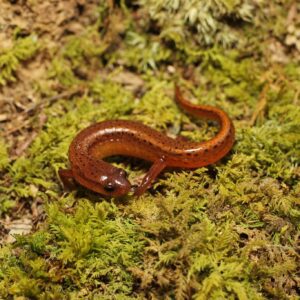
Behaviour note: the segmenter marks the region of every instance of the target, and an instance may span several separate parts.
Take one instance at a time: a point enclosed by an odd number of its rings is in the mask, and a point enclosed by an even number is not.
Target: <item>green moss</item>
[[[175,1],[139,2],[132,6],[123,1],[110,8],[106,3],[99,6],[99,20],[82,34],[69,37],[53,52],[49,62],[49,82],[54,82],[65,91],[80,91],[67,97],[63,96],[44,106],[47,121],[24,156],[9,161],[3,142],[1,142],[0,166],[3,177],[0,189],[0,207],[3,213],[8,213],[10,204],[24,202],[29,208],[33,200],[44,200],[45,216],[33,233],[25,236],[16,236],[17,242],[2,247],[0,253],[0,294],[2,298],[23,297],[34,299],[192,299],[297,299],[297,275],[300,208],[299,162],[300,154],[299,66],[292,60],[283,66],[275,65],[263,50],[267,45],[261,40],[270,40],[276,30],[276,37],[284,37],[284,28],[269,31],[270,21],[263,23],[255,15],[256,1],[214,1],[206,4]],[[77,132],[91,123],[111,119],[127,119],[138,120],[171,136],[180,134],[195,140],[208,140],[216,133],[217,127],[211,122],[194,120],[180,112],[172,98],[175,78],[191,101],[221,107],[232,117],[236,128],[236,142],[231,152],[217,164],[195,170],[166,170],[140,199],[130,195],[122,200],[108,200],[79,186],[73,192],[63,193],[57,174],[58,169],[68,165],[67,153],[70,142]],[[122,158],[114,162],[130,171],[129,179],[134,182],[147,166]],[[284,24],[286,6],[279,3],[263,5],[264,11],[272,20],[272,11],[280,11],[278,25]],[[119,28],[104,25],[123,19]],[[241,26],[236,29],[233,19]],[[125,79],[120,83],[120,73]],[[54,94],[49,88],[46,93]]]
[[[169,126],[170,131],[174,134],[178,133],[179,129],[181,116],[180,117],[179,111],[174,102],[171,98],[167,93],[173,92],[173,84],[168,83],[167,81],[157,80],[153,79],[151,83],[149,84],[149,88],[147,92],[140,100],[136,105],[134,112],[136,114],[135,119],[140,121],[159,130],[166,130]]]
[[[141,0],[138,1],[144,10],[149,14],[151,19],[155,20],[161,28],[164,38],[170,39],[180,44],[184,44],[188,41],[196,45],[206,46],[218,43],[226,47],[230,47],[243,38],[241,34],[238,30],[233,30],[226,20],[226,18],[232,18],[241,24],[253,21],[257,7],[257,2],[253,1],[212,1],[208,2],[204,1],[167,1],[163,0],[155,1],[147,1]]]
[[[6,179],[2,178],[1,174],[5,174],[5,172],[9,166],[10,161],[9,156],[7,150],[7,146],[4,140],[5,139],[0,138],[0,177],[1,175],[0,184],[0,216],[14,206],[14,202],[12,201],[11,201],[10,197],[5,194],[6,190],[5,185],[6,185],[5,180]]]
[[[5,142],[1,137],[0,140],[0,171],[3,171],[8,165],[10,160],[7,151],[7,147]]]
[[[118,209],[115,205],[105,202],[93,204],[82,198],[70,214],[66,214],[68,197],[62,201],[54,203],[50,203],[47,207],[48,220],[43,229],[33,235],[25,237],[19,236],[12,250],[15,255],[11,257],[8,248],[2,248],[1,253],[2,264],[0,273],[1,277],[1,290],[0,295],[5,298],[12,296],[24,296],[33,299],[50,299],[55,299],[57,292],[61,293],[60,298],[67,299],[71,291],[76,298],[81,294],[80,290],[84,288],[88,291],[94,291],[95,296],[100,293],[104,296],[125,296],[132,293],[133,277],[127,269],[138,265],[141,251],[143,247],[143,242],[134,222],[128,218],[122,220],[118,215]]]
[[[137,67],[140,71],[144,71],[148,69],[157,69],[157,65],[169,60],[171,56],[171,51],[162,45],[159,41],[154,39],[150,39],[137,33],[132,31],[128,31],[125,41],[128,46],[126,47],[124,51],[120,53],[120,58],[124,60],[124,65],[131,67]],[[118,59],[119,55],[113,59],[115,60]]]
[[[80,84],[82,77],[87,75],[88,71],[85,66],[87,64],[94,63],[100,65],[98,61],[97,57],[104,53],[108,46],[107,42],[103,42],[98,38],[97,28],[93,27],[87,29],[82,35],[78,36],[72,36],[68,38],[64,47],[55,55],[53,59],[52,64],[49,70],[49,77],[54,78],[62,84],[67,87]]]
[[[14,45],[9,49],[0,49],[0,85],[6,85],[8,82],[16,80],[15,73],[20,66],[21,62],[29,59],[35,55],[39,48],[38,40],[36,35],[32,35],[25,38],[21,38],[14,41]]]
[[[247,260],[236,255],[238,250],[238,235],[235,229],[235,225],[228,222],[211,221],[207,213],[212,196],[210,190],[206,188],[208,184],[213,184],[213,180],[206,175],[204,170],[194,173],[190,172],[170,175],[168,179],[159,182],[159,184],[165,187],[163,194],[159,194],[154,198],[150,196],[144,196],[143,200],[146,204],[136,201],[130,208],[135,214],[143,216],[141,220],[141,227],[149,236],[148,241],[149,245],[146,249],[145,262],[141,269],[133,269],[136,276],[142,280],[143,289],[151,288],[151,283],[157,282],[161,289],[158,293],[167,288],[169,295],[178,298],[187,298],[191,291],[197,299],[208,299],[228,298],[236,296],[241,299],[247,295],[252,295],[253,299],[261,299],[259,294],[248,281],[251,270],[251,266]]]

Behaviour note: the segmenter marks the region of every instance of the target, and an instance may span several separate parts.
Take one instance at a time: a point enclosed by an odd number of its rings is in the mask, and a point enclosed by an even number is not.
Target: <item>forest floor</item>
[[[300,299],[300,43],[300,5],[298,1],[234,0],[195,1],[171,0],[106,1],[13,0],[0,2],[0,287],[0,299]],[[129,195],[121,199],[107,199],[80,186],[71,192],[64,192],[57,171],[68,166],[68,146],[77,132],[95,122],[112,119],[137,120],[173,137],[179,134],[193,140],[209,140],[218,130],[214,123],[191,119],[178,109],[174,101],[174,81],[179,84],[188,98],[195,103],[217,106],[228,112],[236,127],[236,142],[230,153],[216,164],[194,170],[169,170],[161,174],[153,186],[140,198]],[[122,157],[112,163],[127,170],[130,182],[137,182],[150,166],[141,161]]]

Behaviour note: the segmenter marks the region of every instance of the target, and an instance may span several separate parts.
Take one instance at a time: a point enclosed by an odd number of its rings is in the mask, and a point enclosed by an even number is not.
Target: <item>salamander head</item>
[[[79,166],[74,170],[79,170],[75,174],[74,179],[84,186],[94,191],[103,195],[114,197],[118,197],[126,195],[131,189],[131,185],[127,178],[127,175],[125,171],[110,164],[103,161],[87,160],[84,165]]]
[[[101,175],[98,182],[101,186],[103,190],[101,193],[105,195],[118,197],[126,195],[130,191],[131,187],[131,185],[127,178],[127,173],[122,169],[117,168],[113,167],[114,170],[108,175]]]

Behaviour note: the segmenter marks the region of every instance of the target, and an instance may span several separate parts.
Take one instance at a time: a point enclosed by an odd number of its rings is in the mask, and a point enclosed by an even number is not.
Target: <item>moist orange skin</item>
[[[70,170],[60,171],[61,178],[65,184],[67,178],[72,178],[79,183],[87,188],[105,195],[116,196],[121,196],[125,194],[129,191],[129,182],[125,183],[123,187],[116,182],[127,181],[114,172],[116,168],[101,159],[115,155],[121,155],[135,157],[153,162],[152,166],[139,187],[136,190],[135,194],[139,196],[151,185],[151,183],[165,167],[188,168],[196,168],[215,163],[227,154],[234,144],[235,134],[233,123],[225,112],[215,107],[200,105],[194,105],[184,99],[177,85],[175,88],[175,100],[180,107],[191,115],[198,117],[217,121],[220,127],[219,131],[215,137],[208,141],[202,142],[183,141],[182,139],[173,139],[145,125],[134,121],[116,120],[100,122],[90,126],[81,131],[74,139],[71,144],[69,150],[69,158],[71,166]],[[96,179],[102,176],[107,176],[115,185],[115,190],[111,193],[103,189],[103,184]]]

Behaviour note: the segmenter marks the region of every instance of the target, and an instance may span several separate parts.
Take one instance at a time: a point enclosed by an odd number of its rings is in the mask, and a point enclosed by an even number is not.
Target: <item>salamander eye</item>
[[[126,171],[122,169],[120,169],[119,174],[121,176],[127,178],[127,174],[128,175]]]
[[[105,184],[103,188],[104,188],[105,191],[109,192],[113,192],[115,188],[112,182],[109,182]]]

